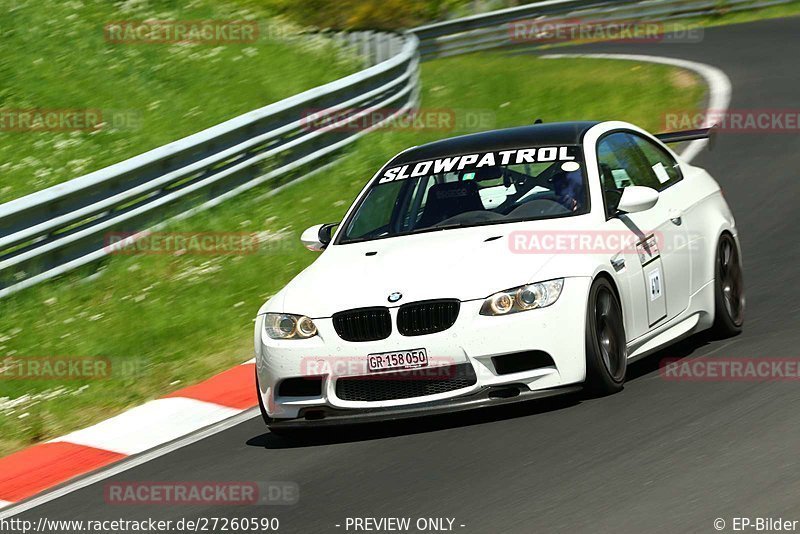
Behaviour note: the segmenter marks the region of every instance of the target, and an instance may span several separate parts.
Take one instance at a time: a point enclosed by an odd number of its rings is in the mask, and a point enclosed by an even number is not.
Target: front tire
[[[586,328],[585,334],[586,342],[586,376],[585,387],[587,391],[596,396],[603,396],[619,392],[623,387],[626,373],[628,352],[621,306],[611,283],[604,278],[598,278],[591,287],[587,305]]]
[[[714,324],[711,330],[719,337],[730,337],[741,333],[744,318],[745,298],[741,260],[736,242],[730,234],[724,232],[720,237],[717,247],[715,263],[715,303]]]

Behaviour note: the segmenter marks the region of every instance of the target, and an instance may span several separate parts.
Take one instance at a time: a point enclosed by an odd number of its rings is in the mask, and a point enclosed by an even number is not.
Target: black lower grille
[[[332,318],[334,327],[338,335],[344,340],[358,342],[379,340],[387,338],[391,333],[391,318],[388,308],[381,307],[353,309],[335,313]]]
[[[285,379],[279,384],[277,392],[278,396],[283,397],[319,397],[322,393],[322,377],[296,377]]]
[[[346,401],[379,401],[394,400],[425,396],[448,392],[472,386],[477,382],[474,370],[470,364],[459,364],[445,367],[423,369],[378,375],[351,377],[338,379],[336,383],[336,396]]]
[[[454,324],[458,316],[461,301],[449,299],[447,300],[433,300],[416,302],[403,305],[398,310],[397,322],[398,330],[403,336],[414,336],[434,333],[446,330]]]
[[[547,352],[535,350],[509,354],[501,356],[493,356],[491,359],[498,375],[502,375],[555,366],[555,364],[551,356]]]

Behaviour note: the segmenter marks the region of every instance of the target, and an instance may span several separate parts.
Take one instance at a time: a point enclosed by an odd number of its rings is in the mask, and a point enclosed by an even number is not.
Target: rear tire
[[[610,282],[604,278],[597,278],[590,289],[587,307],[585,339],[586,339],[586,374],[585,389],[594,396],[603,396],[615,393],[623,389],[627,365],[628,354],[621,307],[615,291]]]
[[[736,241],[729,233],[724,233],[720,236],[715,259],[715,303],[714,324],[711,331],[718,337],[730,337],[741,333],[744,320],[745,298],[741,261]]]

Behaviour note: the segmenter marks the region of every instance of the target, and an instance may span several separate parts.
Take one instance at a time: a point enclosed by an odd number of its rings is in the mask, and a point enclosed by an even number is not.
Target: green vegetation
[[[335,2],[328,0],[236,0],[244,5],[257,4],[265,4],[277,12],[285,15],[298,23],[312,26],[341,29],[373,29],[396,30],[414,27],[434,21],[470,14],[476,2],[472,0],[339,0]],[[506,0],[478,1],[480,9],[484,11],[506,7],[513,2]]]
[[[229,119],[358,70],[360,66],[322,38],[289,39],[298,28],[269,18],[272,12],[256,5],[244,7],[235,0],[200,0],[189,3],[158,0],[111,2],[107,0],[19,0],[0,12],[0,111],[21,110],[98,110],[104,123],[100,128],[68,131],[13,131],[12,119],[5,113],[0,131],[0,202],[83,175]],[[171,21],[214,20],[218,21],[253,20],[261,26],[252,39],[239,38],[237,42],[129,43],[113,41],[105,30],[109,23],[121,21],[142,21],[148,19]]]
[[[323,38],[295,38],[301,29],[289,23],[345,28],[404,28],[439,19],[469,14],[477,6],[482,11],[518,4],[511,0],[345,0],[336,3],[325,0],[200,0],[186,4],[169,0],[79,1],[21,0],[0,14],[0,133],[0,203],[82,175],[175,140],[251,110],[355,71],[359,67]],[[261,28],[256,42],[154,44],[109,42],[104,29],[109,22],[140,21],[155,18],[162,20],[256,20]],[[99,112],[103,122],[101,128],[70,131],[15,131],[2,111],[31,109]],[[727,13],[678,22],[714,25],[800,14],[800,1],[759,10]]]
[[[244,5],[255,4],[267,5],[274,11],[282,14],[299,23],[321,27],[343,29],[386,29],[399,30],[438,21],[532,3],[524,0],[341,0],[337,2],[326,0],[306,0],[301,2],[294,0],[236,0]],[[748,11],[730,11],[720,2],[716,14],[692,19],[691,22],[707,26],[794,15],[800,13],[800,1]],[[678,19],[678,23],[690,21],[690,19]]]
[[[800,14],[800,2],[795,1],[787,3],[753,10],[731,12],[721,8],[719,13],[714,15],[689,19],[686,22],[696,23],[704,26],[714,26],[749,22],[757,20],[795,16]]]
[[[381,131],[365,136],[343,161],[305,181],[267,197],[268,189],[256,190],[169,228],[176,232],[261,232],[262,249],[253,255],[153,255],[113,256],[96,278],[82,279],[88,272],[77,272],[0,300],[0,358],[47,356],[103,357],[112,360],[112,375],[109,379],[62,382],[0,379],[0,454],[76,429],[158,396],[203,379],[252,357],[252,320],[259,306],[317,256],[299,245],[299,232],[315,223],[339,220],[367,179],[387,159],[408,146],[476,129],[525,125],[540,117],[547,121],[578,119],[626,119],[654,131],[661,128],[662,110],[695,108],[705,89],[693,75],[664,66],[605,60],[546,60],[528,56],[482,54],[429,62],[423,65],[423,107],[429,110],[452,110],[459,124],[466,118],[482,118],[477,123],[450,131],[430,130]]]

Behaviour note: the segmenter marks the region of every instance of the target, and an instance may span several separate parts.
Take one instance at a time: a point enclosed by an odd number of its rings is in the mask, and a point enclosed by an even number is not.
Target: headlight
[[[264,327],[269,337],[273,339],[304,339],[312,337],[317,334],[317,328],[311,319],[306,316],[288,314],[266,313],[264,320]]]
[[[550,306],[558,299],[563,287],[563,279],[556,279],[532,284],[499,292],[487,298],[481,307],[480,314],[491,316],[503,315]]]

